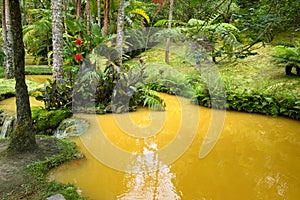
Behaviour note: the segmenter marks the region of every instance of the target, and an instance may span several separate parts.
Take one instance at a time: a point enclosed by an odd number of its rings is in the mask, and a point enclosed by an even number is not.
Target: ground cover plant
[[[12,179],[9,185],[0,185],[0,197],[2,200],[23,199],[33,200],[44,199],[57,193],[63,194],[67,200],[76,200],[85,199],[79,195],[75,186],[70,184],[65,184],[57,183],[53,181],[49,181],[45,178],[48,171],[64,162],[76,159],[82,158],[82,154],[79,153],[74,142],[42,136],[38,136],[37,139],[39,147],[36,152],[27,153],[27,155],[16,155],[13,157],[6,157],[4,149],[8,142],[6,138],[0,141],[0,152],[1,158],[0,162],[5,162],[5,164],[1,164],[0,168],[5,167],[10,167],[10,170],[6,170],[8,174],[2,173],[3,178],[8,180]],[[14,187],[8,191],[10,192],[3,192],[7,190],[7,187]],[[27,156],[21,160],[20,156]]]
[[[257,44],[253,49],[256,54],[243,59],[229,60],[225,60],[217,64],[226,92],[226,109],[230,110],[234,110],[271,115],[281,115],[296,119],[300,119],[300,78],[296,76],[286,76],[284,69],[276,65],[272,60],[271,53],[274,45],[265,45]],[[183,77],[193,87],[195,96],[192,101],[203,106],[211,107],[211,99],[207,85],[195,67],[181,57],[176,56],[176,54],[171,54],[171,61],[170,66],[182,74],[181,78]],[[163,65],[163,49],[152,49],[140,55],[146,62],[146,69],[159,63]],[[169,76],[163,77],[150,86],[155,90],[175,94],[175,92],[167,88],[165,83],[173,79]],[[178,85],[174,84],[174,88],[178,88],[177,95],[183,95],[178,91],[186,91]],[[138,58],[128,62],[133,63],[138,62]],[[181,79],[176,83],[184,83]],[[153,70],[148,70],[150,75]],[[278,43],[278,40],[273,43]],[[287,40],[285,37],[283,41]]]

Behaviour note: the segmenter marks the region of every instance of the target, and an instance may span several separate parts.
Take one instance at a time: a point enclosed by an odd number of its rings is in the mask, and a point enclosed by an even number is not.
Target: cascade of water
[[[3,124],[0,135],[0,139],[2,139],[8,137],[10,137],[8,136],[12,133],[13,129],[13,126],[15,117],[11,116],[6,116],[4,121]]]

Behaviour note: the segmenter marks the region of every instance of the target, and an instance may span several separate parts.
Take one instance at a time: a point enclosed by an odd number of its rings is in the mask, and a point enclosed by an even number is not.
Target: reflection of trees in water
[[[132,163],[131,168],[127,174],[125,175],[124,182],[127,186],[127,192],[119,196],[117,200],[130,200],[134,199],[139,200],[151,199],[156,200],[180,200],[181,198],[171,180],[176,177],[170,170],[168,166],[159,161],[157,151],[157,144],[152,143],[149,145],[144,147],[142,154],[134,154],[132,157]]]

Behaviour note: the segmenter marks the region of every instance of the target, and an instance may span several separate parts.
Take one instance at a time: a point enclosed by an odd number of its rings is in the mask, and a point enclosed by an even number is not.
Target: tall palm
[[[173,8],[174,0],[170,0],[170,5],[169,16],[169,20],[168,29],[172,29],[171,28],[173,13]],[[168,37],[167,40],[166,45],[165,60],[166,63],[169,64],[169,57],[170,41],[170,37]]]
[[[54,80],[61,80],[63,77],[63,32],[62,11],[62,0],[52,0],[52,31],[53,51],[53,76]]]
[[[104,20],[103,31],[103,35],[106,36],[108,35],[109,18],[110,6],[110,0],[104,0]]]
[[[5,77],[6,79],[10,79],[14,78],[14,67],[13,56],[12,41],[11,22],[11,18],[9,12],[10,12],[9,1],[10,0],[3,0],[2,13],[2,34],[4,45],[5,60],[4,64],[5,68]]]
[[[122,70],[122,63],[123,45],[124,23],[124,0],[120,0],[119,3],[118,15],[117,22],[117,35],[116,46],[119,54],[118,56],[118,60],[119,66]]]

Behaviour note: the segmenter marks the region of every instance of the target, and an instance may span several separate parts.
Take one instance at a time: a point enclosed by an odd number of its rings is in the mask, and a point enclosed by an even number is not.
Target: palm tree
[[[62,11],[62,0],[52,0],[52,31],[53,51],[53,76],[54,80],[61,80],[63,77],[63,32]]]
[[[171,29],[172,20],[173,12],[173,7],[174,1],[172,0],[170,0],[170,5],[169,16],[169,20],[168,29]],[[169,57],[170,41],[170,37],[168,37],[167,40],[166,45],[165,60],[166,63],[169,64]]]
[[[103,36],[107,36],[108,34],[109,19],[110,5],[110,0],[104,0],[104,19],[103,32]]]
[[[101,0],[97,0],[97,12],[98,20],[98,24],[101,30]]]
[[[89,39],[88,40],[88,50],[92,49],[91,48],[91,15],[90,4],[90,0],[86,0],[86,13],[87,29],[87,34]]]
[[[122,56],[123,52],[122,47],[123,49],[123,45],[124,23],[124,0],[120,0],[119,2],[119,6],[117,22],[117,35],[116,46],[119,54],[117,60],[118,58],[117,62],[119,63],[119,66],[122,70]]]
[[[12,45],[14,54],[15,71],[16,87],[16,95],[17,115],[16,126],[9,144],[8,152],[13,153],[18,153],[26,151],[34,150],[37,146],[35,138],[35,132],[33,131],[31,114],[29,98],[27,87],[25,80],[25,54],[23,40],[22,29],[21,12],[20,7],[19,0],[9,0],[9,7],[15,9],[10,9],[9,15],[11,19]]]
[[[9,13],[10,9],[9,4],[9,0],[3,0],[2,13],[2,35],[4,46],[5,60],[4,64],[5,68],[5,77],[6,79],[10,79],[14,78],[14,68],[13,55],[12,42],[11,23],[11,19]]]
[[[76,0],[76,19],[78,19],[80,17],[81,13],[81,0]]]

